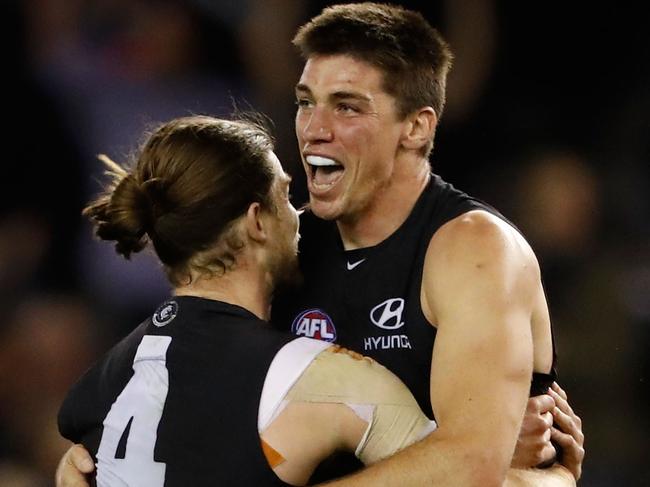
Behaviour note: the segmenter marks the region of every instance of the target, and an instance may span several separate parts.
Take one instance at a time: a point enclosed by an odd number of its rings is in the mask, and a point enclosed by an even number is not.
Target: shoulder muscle
[[[459,301],[493,299],[493,305],[512,305],[514,301],[520,301],[525,305],[531,305],[539,287],[540,279],[539,265],[532,250],[522,235],[506,222],[487,212],[480,210],[466,213],[447,223],[432,238],[428,248],[424,266],[422,288],[422,303],[425,314],[431,323],[439,324],[440,318],[450,309],[459,306]]]

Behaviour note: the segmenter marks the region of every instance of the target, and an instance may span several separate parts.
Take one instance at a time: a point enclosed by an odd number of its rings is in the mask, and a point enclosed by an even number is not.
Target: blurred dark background
[[[97,243],[79,213],[84,203],[98,191],[102,168],[95,154],[102,153],[123,162],[152,124],[195,112],[228,116],[236,106],[264,111],[276,122],[277,152],[296,183],[293,192],[297,205],[306,198],[293,132],[293,91],[301,66],[289,43],[295,29],[329,2],[286,0],[6,0],[0,8],[5,34],[2,62],[5,121],[0,199],[0,301],[5,314],[0,322],[0,486],[51,486],[56,462],[68,445],[56,432],[55,414],[68,387],[103,350],[145,318],[169,290],[153,258],[145,253],[122,263],[110,245]],[[500,2],[488,0],[443,0],[436,2],[401,2],[422,12],[450,41],[457,57],[448,85],[448,104],[437,135],[432,161],[433,169],[455,185],[496,205],[523,230],[539,256],[555,329],[561,382],[583,422],[587,448],[582,486],[650,486],[648,389],[650,326],[650,35],[645,15],[622,2],[591,3],[575,2]]]

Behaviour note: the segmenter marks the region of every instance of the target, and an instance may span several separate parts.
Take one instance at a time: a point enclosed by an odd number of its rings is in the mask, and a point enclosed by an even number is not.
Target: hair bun
[[[145,229],[148,233],[155,232],[156,223],[160,217],[171,211],[171,205],[167,194],[168,186],[163,178],[152,178],[142,183],[139,188],[146,197],[148,204],[146,215]]]
[[[152,229],[155,222],[153,215],[152,203],[146,193],[133,175],[105,155],[99,155],[99,159],[108,167],[107,174],[112,180],[105,193],[83,210],[83,214],[89,217],[95,225],[96,229],[95,233],[101,240],[116,241],[116,251],[129,259],[131,253],[137,252],[143,249],[147,242],[146,234]]]

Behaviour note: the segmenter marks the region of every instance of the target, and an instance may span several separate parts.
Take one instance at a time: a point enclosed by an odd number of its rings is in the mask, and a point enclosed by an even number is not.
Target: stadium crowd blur
[[[152,256],[134,255],[135,265],[124,265],[109,245],[94,241],[80,214],[83,204],[98,191],[102,170],[98,152],[123,162],[139,142],[143,130],[157,122],[191,113],[230,114],[235,106],[264,111],[276,122],[277,152],[294,179],[293,194],[297,204],[307,199],[293,133],[293,89],[301,66],[289,43],[295,28],[328,3],[296,0],[8,0],[0,6],[6,35],[2,45],[5,128],[0,217],[0,298],[4,312],[0,325],[0,486],[51,486],[57,460],[68,445],[56,431],[56,412],[68,387],[103,350],[144,318],[168,290]],[[437,2],[400,2],[421,11],[449,39],[457,58],[448,86],[448,102],[431,159],[435,173],[493,204],[521,228],[539,256],[555,329],[561,383],[584,422],[586,456],[582,486],[650,485],[649,438],[650,252],[650,36],[645,17],[615,1],[604,4],[501,2],[494,0],[441,0]]]

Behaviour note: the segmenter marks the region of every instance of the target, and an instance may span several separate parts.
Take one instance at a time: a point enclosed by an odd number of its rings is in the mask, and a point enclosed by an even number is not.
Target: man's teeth
[[[326,166],[339,166],[340,164],[334,160],[329,158],[318,156],[311,155],[306,157],[306,162],[313,166],[325,167]]]

